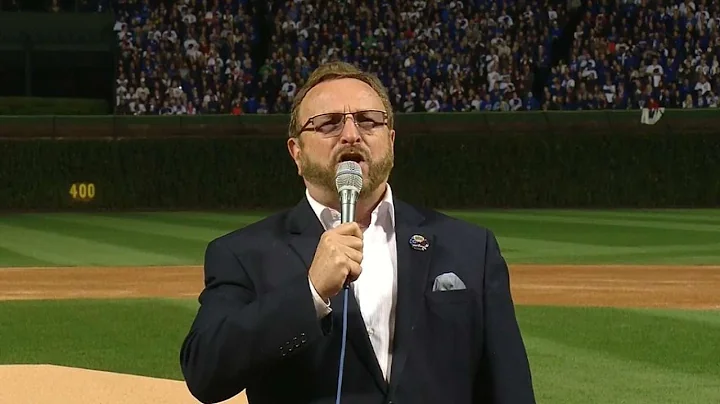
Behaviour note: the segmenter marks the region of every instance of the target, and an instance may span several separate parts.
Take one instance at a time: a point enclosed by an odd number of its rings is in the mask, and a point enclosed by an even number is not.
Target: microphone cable
[[[341,396],[344,367],[346,347],[347,335],[348,299],[349,301],[349,284],[346,283],[344,286],[343,308],[342,319],[342,333],[341,348],[339,362],[339,368],[336,399],[336,404],[340,404],[340,400]]]

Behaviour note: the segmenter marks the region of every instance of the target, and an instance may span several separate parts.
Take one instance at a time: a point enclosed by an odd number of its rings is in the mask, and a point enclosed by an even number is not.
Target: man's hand
[[[319,241],[309,272],[310,281],[320,296],[325,301],[334,296],[341,290],[346,282],[353,282],[358,278],[361,272],[361,264],[363,257],[363,234],[358,224],[354,222],[342,224],[335,228],[324,232]]]

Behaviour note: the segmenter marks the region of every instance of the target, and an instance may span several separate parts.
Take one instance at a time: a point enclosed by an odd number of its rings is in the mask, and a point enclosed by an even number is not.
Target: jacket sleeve
[[[480,370],[476,378],[474,403],[513,404],[534,404],[535,400],[529,363],[526,351],[517,320],[511,295],[508,266],[501,254],[496,238],[489,230],[486,236],[483,296],[484,344],[482,350]]]
[[[254,378],[262,378],[265,370],[277,365],[298,352],[315,340],[330,332],[331,325],[330,316],[322,320],[318,319],[307,275],[301,275],[289,280],[283,285],[266,293],[258,294],[240,259],[228,248],[226,239],[220,238],[209,243],[205,253],[205,287],[199,297],[200,307],[180,350],[180,365],[187,385],[193,396],[204,403],[213,403],[226,400],[238,394],[250,384]]]

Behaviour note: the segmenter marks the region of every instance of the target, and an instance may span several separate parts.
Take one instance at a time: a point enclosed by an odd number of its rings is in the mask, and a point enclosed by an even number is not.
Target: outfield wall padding
[[[640,110],[558,111],[455,113],[403,113],[394,115],[395,128],[400,135],[419,134],[441,136],[475,134],[500,136],[526,134],[612,133],[616,135],[695,134],[718,132],[718,110],[709,109],[682,109],[666,110],[661,120],[653,125],[642,124]],[[80,138],[114,138],[203,137],[286,136],[290,118],[288,114],[192,115],[135,116],[131,115],[86,116],[56,115],[16,116],[0,115],[0,139],[48,138],[53,139]]]
[[[396,164],[391,181],[396,194],[403,199],[434,208],[472,208],[495,207],[537,208],[578,207],[711,207],[720,205],[720,134],[681,135],[666,133],[647,135],[627,135],[588,133],[525,134],[497,136],[472,133],[441,136],[398,134],[396,142]],[[97,139],[0,141],[0,210],[106,209],[214,209],[218,208],[273,209],[292,205],[302,197],[303,185],[288,154],[284,137],[246,137],[206,139],[200,138],[102,140]],[[72,183],[93,183],[95,193],[93,201],[81,202],[72,199],[69,190]]]

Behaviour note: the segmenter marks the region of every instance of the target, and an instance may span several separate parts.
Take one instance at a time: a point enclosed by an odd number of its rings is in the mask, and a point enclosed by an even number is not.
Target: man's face
[[[394,163],[394,146],[395,130],[390,131],[386,125],[380,125],[369,131],[362,132],[355,124],[351,115],[347,115],[341,132],[335,136],[326,136],[309,129],[300,134],[298,138],[289,138],[288,149],[298,169],[298,174],[304,177],[305,182],[327,192],[337,193],[335,182],[336,168],[341,161],[349,159],[358,160],[363,172],[363,187],[361,191],[361,198],[371,194],[386,183]],[[376,92],[364,82],[354,79],[339,79],[321,83],[310,90],[303,100],[299,108],[298,120],[301,127],[310,117],[329,112],[352,112],[364,110],[376,110],[385,111],[385,107]]]

